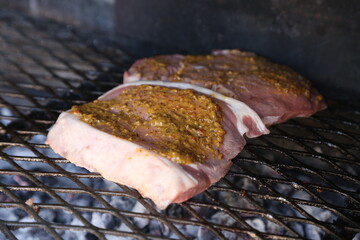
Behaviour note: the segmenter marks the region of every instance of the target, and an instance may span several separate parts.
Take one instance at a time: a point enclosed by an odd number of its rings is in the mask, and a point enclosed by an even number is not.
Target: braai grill
[[[234,164],[227,176],[204,192],[184,203],[172,205],[164,211],[157,210],[148,199],[144,199],[134,190],[105,180],[99,175],[77,167],[57,155],[44,143],[48,129],[54,122],[61,111],[69,109],[73,105],[90,101],[122,82],[122,73],[135,59],[122,52],[115,44],[91,36],[55,22],[36,20],[3,9],[0,13],[0,229],[0,239],[102,239],[116,239],[120,236],[134,239],[352,239],[360,230],[360,110],[355,107],[343,106],[328,99],[329,108],[309,118],[294,119],[270,128],[272,134],[249,140],[241,154],[234,160]]]

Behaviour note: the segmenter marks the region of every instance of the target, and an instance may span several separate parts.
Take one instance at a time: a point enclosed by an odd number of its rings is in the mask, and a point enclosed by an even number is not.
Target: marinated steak
[[[246,105],[241,102],[219,94],[207,89],[185,83],[176,83],[156,81],[147,81],[121,85],[105,94],[93,102],[74,107],[70,110],[61,114],[57,121],[48,134],[47,143],[58,153],[77,165],[99,173],[105,178],[137,189],[143,196],[151,199],[160,208],[164,208],[169,204],[175,202],[182,202],[207,188],[226,174],[231,165],[231,161],[242,149],[245,144],[244,136],[253,137],[269,133],[257,114]]]
[[[124,75],[124,83],[128,82],[154,80],[191,83],[202,87],[211,89],[224,95],[240,100],[256,111],[266,125],[270,125],[282,122],[294,117],[301,117],[308,116],[326,107],[322,96],[312,87],[310,82],[288,67],[273,63],[252,53],[235,50],[214,50],[211,55],[196,56],[172,55],[167,55],[157,56],[136,61],[132,66]]]

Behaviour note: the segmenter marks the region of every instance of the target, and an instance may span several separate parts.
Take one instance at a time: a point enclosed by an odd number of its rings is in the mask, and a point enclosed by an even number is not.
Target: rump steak
[[[282,122],[294,117],[301,117],[308,116],[326,107],[323,98],[314,87],[313,88],[310,82],[288,67],[273,63],[252,53],[235,50],[216,50],[210,55],[195,56],[189,55],[165,55],[142,59],[135,62],[129,70],[124,75],[124,83],[129,82],[149,80],[155,80],[177,82],[185,82],[208,88],[227,96],[240,100],[256,111],[266,125],[270,125]]]
[[[269,132],[257,114],[250,108],[242,102],[222,95],[208,89],[185,83],[178,83],[155,81],[146,81],[121,85],[105,94],[93,102],[74,107],[70,110],[61,114],[49,133],[46,142],[58,153],[73,163],[99,173],[106,179],[135,188],[145,197],[150,198],[160,208],[164,208],[171,203],[184,201],[204,190],[224,176],[230,168],[233,158],[240,152],[245,144],[244,136],[255,137]]]

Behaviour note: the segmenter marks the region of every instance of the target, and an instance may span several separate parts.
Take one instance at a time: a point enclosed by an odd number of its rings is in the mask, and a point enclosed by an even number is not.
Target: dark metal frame
[[[0,209],[20,209],[33,218],[34,222],[15,222],[0,218],[0,230],[9,239],[17,239],[14,230],[24,228],[42,229],[55,239],[62,239],[60,231],[87,231],[99,239],[106,239],[106,235],[122,236],[137,239],[170,239],[165,236],[149,235],[146,230],[137,226],[134,219],[147,219],[161,223],[179,239],[189,239],[180,228],[185,225],[192,225],[210,232],[216,239],[226,239],[226,232],[236,233],[244,238],[273,239],[300,239],[304,237],[291,226],[295,222],[320,228],[326,237],[333,239],[350,239],[360,230],[360,112],[357,107],[342,106],[329,101],[329,108],[309,118],[291,120],[286,123],[271,127],[271,135],[249,140],[243,152],[234,161],[234,165],[226,177],[200,195],[184,203],[171,205],[166,211],[160,211],[135,191],[125,186],[118,186],[118,190],[98,189],[86,184],[81,180],[103,181],[99,174],[64,170],[70,163],[65,159],[51,156],[49,146],[43,143],[32,143],[32,137],[38,135],[46,136],[47,130],[54,122],[60,112],[75,104],[80,104],[94,99],[105,91],[119,84],[131,58],[114,45],[108,45],[94,41],[85,34],[57,23],[34,19],[2,10],[0,16],[0,108],[6,108],[12,112],[11,116],[0,113],[0,176],[19,176],[25,179],[30,185],[0,183]],[[91,224],[82,214],[84,212],[109,213],[128,227],[128,231],[100,228]],[[43,209],[73,214],[83,225],[67,225],[44,220],[40,214]],[[134,199],[147,210],[143,213],[118,209],[106,200],[106,196]],[[252,227],[246,219],[258,218],[272,222],[281,229],[281,233],[262,232]],[[103,207],[97,207],[76,205],[63,198],[62,194],[87,195]],[[336,220],[329,222],[320,221],[303,206],[314,207],[330,211]],[[22,192],[41,192],[50,196],[50,203],[36,202],[32,204],[21,196]],[[232,223],[213,223],[205,212],[221,211]],[[74,185],[59,187],[43,180],[43,178],[67,178]],[[299,215],[291,215],[272,210],[270,202],[276,205],[283,205],[296,211]],[[47,171],[27,170],[24,163],[40,163],[52,170]],[[7,151],[12,147],[19,147],[30,152],[29,156],[12,155]],[[299,191],[305,192],[309,199],[299,199],[290,194]],[[230,195],[235,201],[229,200]]]

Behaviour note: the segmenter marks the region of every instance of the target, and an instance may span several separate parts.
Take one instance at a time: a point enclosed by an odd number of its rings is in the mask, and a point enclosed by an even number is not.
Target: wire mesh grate
[[[244,149],[234,161],[234,165],[224,178],[204,192],[184,203],[171,205],[164,211],[157,210],[148,199],[143,199],[135,190],[105,180],[97,174],[75,166],[55,153],[44,143],[48,128],[53,124],[60,112],[71,107],[91,100],[122,82],[122,73],[133,59],[115,45],[97,37],[93,38],[59,23],[30,18],[10,11],[0,10],[0,235],[0,239],[27,239],[28,236],[41,239],[129,239],[351,239],[360,232],[360,111],[353,106],[349,107],[330,101],[328,109],[309,118],[294,119],[282,124],[271,127],[271,134],[250,140]]]

